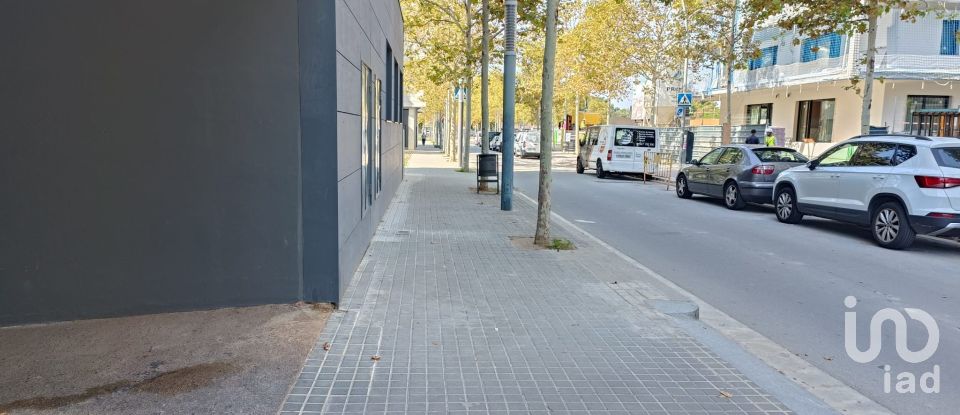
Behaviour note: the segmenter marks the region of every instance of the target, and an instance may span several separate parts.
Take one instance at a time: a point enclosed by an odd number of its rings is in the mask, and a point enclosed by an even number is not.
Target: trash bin
[[[477,154],[477,194],[480,190],[480,183],[497,183],[497,194],[499,194],[499,182],[498,159],[498,155],[494,153],[487,154]]]

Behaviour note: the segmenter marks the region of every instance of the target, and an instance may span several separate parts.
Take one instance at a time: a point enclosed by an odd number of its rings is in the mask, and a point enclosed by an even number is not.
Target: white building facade
[[[863,76],[863,53],[866,42],[866,35],[847,36],[830,34],[816,38],[803,38],[795,45],[796,33],[775,28],[759,30],[756,36],[762,55],[749,63],[749,69],[735,71],[732,81],[732,116],[735,125],[764,124],[784,128],[787,142],[806,147],[807,153],[818,153],[834,143],[860,134],[860,116],[862,100],[851,80]],[[929,16],[919,19],[914,23],[900,20],[897,10],[880,18],[877,35],[877,52],[870,126],[882,127],[893,133],[911,131],[911,113],[918,109],[956,108],[960,103],[960,49],[957,38],[960,21]],[[726,79],[717,79],[708,93],[725,105]]]

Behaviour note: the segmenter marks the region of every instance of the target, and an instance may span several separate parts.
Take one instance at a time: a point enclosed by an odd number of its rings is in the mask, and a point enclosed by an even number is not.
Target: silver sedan
[[[681,198],[690,198],[694,194],[701,194],[714,197],[722,198],[727,208],[736,210],[744,208],[747,203],[755,203],[768,204],[772,202],[773,185],[776,178],[782,171],[806,163],[808,159],[793,149],[781,147],[768,147],[738,144],[723,146],[715,149],[681,169],[676,178],[677,195]]]

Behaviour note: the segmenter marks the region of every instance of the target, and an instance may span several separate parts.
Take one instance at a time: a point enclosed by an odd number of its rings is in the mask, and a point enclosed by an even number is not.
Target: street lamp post
[[[517,0],[504,0],[505,12],[505,32],[503,114],[502,143],[502,164],[503,186],[501,193],[501,210],[508,211],[512,210],[512,202],[514,159],[513,153],[514,149],[515,96],[516,54],[516,34]]]

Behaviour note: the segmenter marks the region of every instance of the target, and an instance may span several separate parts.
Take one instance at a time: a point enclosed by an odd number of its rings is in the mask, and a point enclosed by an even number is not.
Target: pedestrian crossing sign
[[[691,106],[692,104],[692,93],[678,93],[677,96],[677,106]]]

